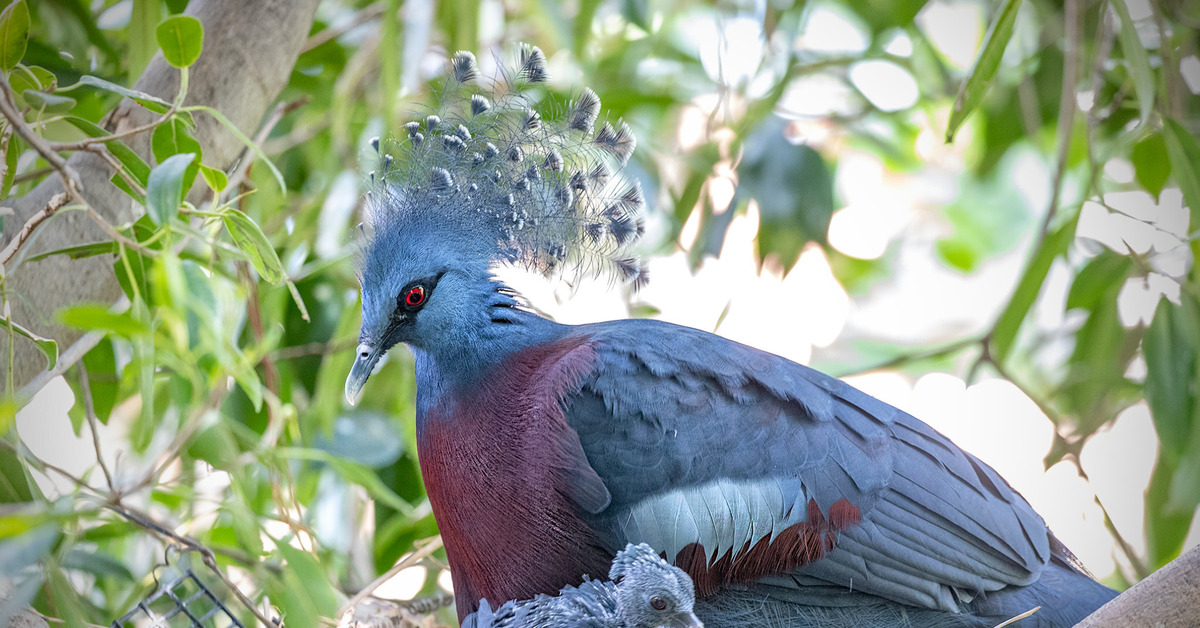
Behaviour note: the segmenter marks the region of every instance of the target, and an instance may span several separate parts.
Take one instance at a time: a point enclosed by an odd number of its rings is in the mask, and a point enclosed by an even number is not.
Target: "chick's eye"
[[[410,307],[416,307],[421,305],[425,302],[426,296],[426,292],[424,288],[420,286],[415,286],[407,291],[407,292],[404,296],[404,303]]]
[[[652,608],[656,610],[661,611],[666,609],[667,605],[666,601],[660,597],[656,596],[650,599],[650,604]]]

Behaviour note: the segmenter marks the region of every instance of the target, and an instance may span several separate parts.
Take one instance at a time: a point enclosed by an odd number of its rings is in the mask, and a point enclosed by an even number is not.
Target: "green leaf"
[[[1191,298],[1185,292],[1181,306],[1175,306],[1168,302],[1160,302],[1143,340],[1143,353],[1147,368],[1144,386],[1145,398],[1150,407],[1162,450],[1162,455],[1177,459],[1185,453],[1193,425],[1197,425],[1197,391],[1193,388],[1198,378],[1200,340],[1200,312]]]
[[[74,108],[76,104],[76,100],[70,97],[30,90],[27,90],[21,94],[29,106],[36,109],[51,113],[60,113],[68,111]]]
[[[260,526],[257,518],[243,499],[235,498],[227,502],[223,508],[230,516],[237,541],[240,547],[255,556],[261,556],[264,552]]]
[[[1111,0],[1111,5],[1118,16],[1120,23],[1119,38],[1129,73],[1133,79],[1139,108],[1139,124],[1143,126],[1147,123],[1155,103],[1155,77],[1150,65],[1147,52],[1142,45],[1124,0]]]
[[[952,143],[956,132],[969,114],[978,106],[989,87],[1002,58],[1013,32],[1021,0],[1005,0],[1000,12],[990,26],[982,44],[981,49],[959,91],[952,109],[946,133],[946,143]]]
[[[0,503],[11,504],[29,502],[41,497],[35,483],[28,473],[24,464],[17,454],[8,448],[0,447]],[[9,400],[7,408],[0,401],[0,417],[8,416],[0,419],[0,423],[8,422],[11,427],[12,415],[15,415],[15,408]],[[0,435],[3,435],[7,428],[0,427]]]
[[[200,460],[204,460],[217,469],[230,470],[236,461],[241,450],[229,426],[224,421],[220,421],[201,431],[189,441],[187,451],[189,455]]]
[[[147,212],[155,224],[160,226],[166,224],[177,215],[182,200],[184,179],[189,168],[196,158],[195,153],[188,153],[171,156],[151,171],[147,186]]]
[[[132,8],[127,39],[129,45],[127,61],[129,81],[133,82],[141,75],[155,54],[158,50],[158,45],[155,39],[155,30],[162,18],[164,3],[160,0],[132,0]]]
[[[264,162],[273,175],[280,187],[281,192],[287,190],[286,184],[282,174],[258,144],[254,142],[237,128],[225,115],[216,109],[204,106],[190,107],[196,110],[203,111],[212,116],[236,137],[260,159]]]
[[[176,118],[164,123],[155,128],[152,138],[152,152],[156,161],[161,164],[171,156],[191,153],[196,156],[186,169],[181,187],[185,192],[191,188],[199,171],[203,153],[200,143],[192,136],[183,120]]]
[[[1047,235],[1033,255],[1005,308],[997,320],[990,338],[990,352],[1002,365],[1011,351],[1021,325],[1039,293],[1054,259],[1066,252],[1069,245],[1073,242],[1078,215]]]
[[[650,19],[650,10],[648,0],[622,0],[621,5],[621,15],[629,22],[637,26],[642,30],[648,33],[651,32]]]
[[[106,143],[107,150],[118,160],[128,173],[144,187],[147,185],[149,176],[151,170],[148,164],[136,153],[121,141],[112,141]],[[111,135],[108,131],[85,119],[75,116],[68,116],[63,119],[94,139]]]
[[[1171,172],[1171,164],[1162,135],[1158,133],[1154,133],[1143,138],[1134,145],[1131,151],[1131,160],[1135,170],[1135,175],[1138,182],[1143,188],[1157,199],[1161,192]]]
[[[32,341],[43,354],[46,358],[48,362],[47,369],[53,369],[57,363],[58,353],[58,347],[56,341],[42,337],[6,317],[0,317],[0,324],[6,328],[10,325],[14,332]]]
[[[1124,377],[1129,365],[1136,353],[1140,330],[1126,330],[1120,320],[1117,302],[1118,295],[1134,267],[1131,258],[1106,250],[1088,263],[1075,278],[1068,295],[1066,306],[1068,310],[1081,309],[1087,311],[1087,318],[1075,334],[1075,346],[1067,365],[1067,378],[1055,396],[1057,402],[1076,418],[1073,428],[1076,433],[1085,437],[1116,417],[1119,412],[1136,401],[1140,394]]]
[[[198,19],[188,16],[173,16],[160,23],[156,30],[156,38],[166,61],[176,68],[185,68],[194,64],[202,52],[203,47],[204,31],[203,25]]]
[[[105,331],[127,339],[143,335],[148,332],[147,328],[127,312],[123,313],[111,313],[105,306],[89,305],[77,305],[65,308],[59,311],[57,318],[62,324],[90,331]]]
[[[97,77],[84,75],[79,78],[79,83],[120,95],[136,102],[145,108],[155,113],[164,114],[170,109],[170,103],[152,95],[124,87]]]
[[[738,188],[727,214],[732,214],[732,207],[749,198],[757,199],[761,218],[757,241],[759,256],[778,255],[786,268],[790,268],[798,258],[802,248],[809,240],[824,244],[833,210],[833,182],[831,174],[820,154],[809,146],[793,144],[784,134],[785,121],[771,115],[762,125],[746,138],[743,159],[738,168]]]
[[[45,569],[51,600],[56,611],[56,617],[61,620],[69,628],[83,628],[88,625],[87,619],[83,609],[83,603],[79,595],[72,586],[67,576],[60,566],[48,564]]]
[[[94,411],[98,420],[103,424],[107,424],[118,397],[120,381],[112,340],[104,339],[99,342],[96,347],[84,355],[82,362],[87,372]]]
[[[24,56],[28,44],[30,25],[30,18],[28,8],[23,0],[19,0],[8,5],[0,14],[0,71],[8,72],[14,68]]]
[[[221,170],[201,165],[199,167],[200,173],[211,190],[218,193],[222,192],[228,185],[228,176]]]
[[[320,449],[294,447],[280,447],[275,450],[275,454],[284,458],[307,460],[327,463],[344,479],[365,489],[373,498],[405,516],[413,511],[413,507],[385,484],[373,470],[363,465],[340,458]]]
[[[31,262],[58,255],[66,255],[69,259],[76,260],[106,254],[115,254],[118,249],[117,243],[112,241],[107,242],[101,242],[72,246],[46,252],[31,256],[24,261]]]
[[[72,569],[85,572],[100,577],[116,578],[133,582],[135,578],[130,570],[120,561],[106,554],[95,551],[88,551],[77,547],[71,549],[63,556],[61,564],[63,568]]]
[[[55,524],[45,524],[0,541],[0,573],[9,574],[15,574],[45,558],[49,555],[60,538],[60,534]]]
[[[321,625],[320,617],[335,619],[341,602],[340,598],[318,560],[309,553],[280,542],[277,546],[280,556],[286,561],[281,588],[275,579],[270,580],[277,589],[271,592],[272,600],[278,600],[285,613],[287,625],[299,628],[317,627]]]
[[[51,92],[57,83],[57,78],[52,72],[39,66],[24,66],[19,64],[9,75],[10,85],[15,93],[21,93],[28,90]]]
[[[229,208],[224,211],[224,224],[235,244],[246,254],[261,277],[270,283],[277,284],[281,282],[284,276],[282,264],[275,250],[261,230],[247,215],[237,209]]]
[[[1163,119],[1163,136],[1174,177],[1181,190],[1184,200],[1184,204],[1190,208],[1191,224],[1193,229],[1200,225],[1200,149],[1194,137],[1190,134],[1176,121],[1169,119]],[[1193,254],[1200,252],[1200,239],[1193,239],[1191,243]]]

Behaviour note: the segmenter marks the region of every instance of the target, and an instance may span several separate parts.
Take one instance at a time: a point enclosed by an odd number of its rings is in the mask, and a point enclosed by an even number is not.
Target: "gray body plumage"
[[[577,587],[565,586],[557,596],[539,595],[530,600],[510,601],[493,610],[485,599],[480,601],[480,608],[463,622],[463,628],[704,628],[693,613],[694,595],[690,578],[681,570],[666,563],[647,544],[629,545],[615,556],[609,582],[587,579]]]

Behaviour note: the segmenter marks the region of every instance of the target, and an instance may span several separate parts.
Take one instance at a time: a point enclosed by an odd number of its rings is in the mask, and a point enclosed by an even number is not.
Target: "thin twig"
[[[47,161],[60,175],[69,194],[77,197],[81,188],[80,180],[77,172],[69,165],[65,159],[51,148],[48,143],[27,124],[23,116],[16,106],[12,91],[7,79],[2,79],[0,83],[0,111],[17,133]]]
[[[351,19],[340,25],[322,30],[308,39],[300,50],[302,54],[318,47],[334,39],[359,26],[382,16],[385,9],[386,2],[376,2],[357,11]]]
[[[40,390],[53,379],[63,374],[101,341],[105,336],[105,332],[93,331],[85,334],[59,355],[55,366],[36,375],[18,391],[17,398],[19,406],[27,402]],[[130,305],[129,297],[122,295],[109,311],[122,312]]]
[[[85,149],[89,152],[98,156],[102,159],[106,161],[109,165],[133,191],[145,197],[146,191],[139,181],[129,174],[116,158],[111,153],[106,146],[98,146]]]
[[[50,167],[44,167],[14,176],[13,185],[18,185],[25,182],[43,177],[56,171]]]
[[[336,353],[354,348],[358,342],[357,338],[348,338],[343,340],[324,342],[317,342],[280,348],[273,352],[274,359],[281,361],[310,356],[321,356]]]
[[[254,144],[262,146],[266,139],[281,120],[288,114],[306,105],[310,99],[307,95],[289,102],[278,103],[264,122],[252,140]],[[250,168],[254,161],[252,152],[247,146],[236,162],[245,165],[237,169],[230,178],[225,189],[230,193],[239,189],[249,176]]]
[[[1099,495],[1093,491],[1093,500],[1101,510],[1104,518],[1105,526],[1132,567],[1139,581],[1146,578],[1150,572],[1129,543],[1117,529],[1107,509],[1100,500]],[[1090,481],[1087,474],[1083,472],[1082,467],[1077,464],[1079,472],[1084,479]]]
[[[942,347],[910,353],[906,353],[876,364],[858,368],[835,375],[840,378],[850,377],[876,371],[895,368],[910,363],[941,357],[962,351],[982,342],[982,338],[968,338],[953,342]]]
[[[1049,206],[1042,223],[1037,249],[1048,235],[1050,227],[1060,205],[1063,180],[1065,176],[1073,128],[1074,117],[1077,109],[1076,97],[1078,57],[1080,45],[1079,10],[1079,0],[1064,0],[1065,42],[1062,85],[1060,95],[1060,107],[1057,120],[1058,140],[1058,157],[1056,162]]]
[[[1159,34],[1159,49],[1162,60],[1161,66],[1162,78],[1162,97],[1163,113],[1170,118],[1179,119],[1182,106],[1182,89],[1179,89],[1182,77],[1175,73],[1179,66],[1175,58],[1174,51],[1170,43],[1165,22],[1159,1],[1150,1],[1149,5]]]
[[[141,133],[152,130],[170,120],[177,110],[179,104],[175,103],[162,116],[148,123],[106,136],[86,138],[75,142],[47,142],[48,146],[53,150],[66,152],[91,151],[98,145],[114,141],[120,141]]]
[[[10,143],[14,128],[13,125],[6,125],[0,138],[0,182],[8,177],[8,152],[10,149]]]
[[[32,235],[36,228],[52,216],[68,202],[68,196],[64,193],[58,193],[52,196],[45,207],[32,215],[24,224],[20,230],[5,246],[0,252],[0,269],[4,268]]]
[[[431,554],[443,545],[443,538],[439,535],[434,537],[427,543],[397,563],[385,573],[377,578],[349,599],[338,612],[339,617],[348,610],[354,608],[377,589],[381,585],[404,569],[410,567]]]
[[[995,626],[994,628],[1003,628],[1012,624],[1022,619],[1028,618],[1040,610],[1041,606],[1037,606],[1030,610],[1009,619]]]
[[[1080,46],[1079,9],[1079,0],[1065,0],[1064,14],[1065,30],[1065,43],[1062,86],[1060,93],[1060,107],[1057,120],[1058,148],[1048,207],[1021,275],[1026,275],[1036,262],[1037,253],[1045,243],[1061,204],[1061,195],[1066,172],[1074,119],[1077,107],[1075,93],[1077,82],[1078,55]],[[990,352],[991,342],[1000,322],[999,317],[984,337],[982,343],[984,350],[969,370],[967,381],[972,381],[980,366],[987,361],[1000,369]],[[1008,302],[1016,296],[1015,291]]]
[[[115,487],[112,475],[109,470],[102,454],[99,436],[98,421],[95,411],[88,375],[83,361],[79,361],[76,366],[78,373],[81,392],[85,413],[90,429],[97,461],[105,477],[107,487],[112,494],[114,500],[119,501],[119,494]]]

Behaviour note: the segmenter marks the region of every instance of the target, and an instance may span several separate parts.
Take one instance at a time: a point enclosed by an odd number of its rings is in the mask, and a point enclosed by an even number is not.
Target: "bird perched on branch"
[[[578,587],[565,586],[556,597],[540,594],[529,600],[509,601],[493,611],[487,599],[479,601],[479,609],[463,622],[463,628],[704,628],[693,611],[694,597],[692,580],[681,570],[667,563],[647,544],[629,544],[615,556],[607,581],[585,579]]]
[[[702,331],[649,320],[624,320],[577,326],[560,325],[528,310],[492,272],[498,264],[519,264],[548,273],[608,273],[637,286],[648,279],[643,264],[625,251],[640,234],[643,197],[639,185],[621,175],[636,143],[627,124],[599,121],[600,99],[587,88],[560,110],[539,104],[546,78],[545,57],[536,47],[521,46],[513,69],[484,81],[470,52],[455,53],[437,105],[392,143],[372,141],[376,163],[369,177],[361,251],[362,323],[358,352],[344,391],[354,401],[382,355],[402,342],[416,357],[418,451],[429,498],[445,542],[461,619],[476,610],[481,597],[493,606],[581,584],[584,574],[602,573],[625,543],[647,543],[695,580],[698,616],[711,626],[990,626],[1041,605],[1022,626],[1069,626],[1115,594],[1081,572],[1035,511],[995,471],[922,422],[839,381],[786,359]]]

